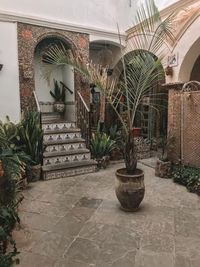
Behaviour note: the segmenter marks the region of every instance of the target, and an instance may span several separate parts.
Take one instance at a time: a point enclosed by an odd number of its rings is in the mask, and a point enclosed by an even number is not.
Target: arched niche
[[[58,85],[62,88],[61,82],[65,84],[73,93],[73,95],[70,91],[66,90],[66,94],[65,101],[66,105],[65,118],[70,121],[75,120],[75,104],[74,81],[74,71],[72,67],[67,65],[65,66],[60,66],[55,69],[52,74],[48,81],[43,77],[42,70],[42,65],[45,60],[45,52],[55,45],[59,47],[64,46],[66,50],[69,50],[69,53],[72,53],[71,49],[71,45],[61,38],[56,36],[47,36],[38,42],[35,48],[34,55],[34,70],[35,88],[36,94],[38,98],[42,112],[53,112],[53,104],[55,100],[50,94],[50,90],[54,92],[54,80],[58,82]]]

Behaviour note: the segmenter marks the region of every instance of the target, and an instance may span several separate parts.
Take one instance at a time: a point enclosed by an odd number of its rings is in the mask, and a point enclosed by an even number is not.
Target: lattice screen
[[[195,91],[193,92],[184,92],[182,96],[182,115],[181,132],[182,142],[181,146],[183,161],[184,165],[188,165],[193,166],[200,167],[200,91]]]

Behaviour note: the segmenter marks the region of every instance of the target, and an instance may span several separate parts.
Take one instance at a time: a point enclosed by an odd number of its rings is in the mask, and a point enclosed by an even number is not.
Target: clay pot
[[[65,104],[62,102],[55,102],[54,104],[54,108],[55,112],[63,113],[65,109]]]
[[[33,175],[31,180],[32,182],[36,182],[36,181],[40,180],[41,174],[41,166],[39,163],[38,165],[32,166]]]
[[[155,171],[155,175],[158,177],[163,178],[170,178],[172,177],[171,166],[171,162],[167,161],[163,161],[159,159],[158,159],[156,163]]]
[[[133,136],[135,137],[139,137],[140,136],[141,128],[140,127],[137,127],[133,128]]]
[[[145,191],[144,178],[144,173],[142,170],[138,169],[136,170],[136,174],[131,175],[126,173],[126,168],[121,168],[123,169],[118,169],[115,174],[116,176],[115,189],[116,195],[120,203],[123,210],[128,211],[137,211],[141,202],[143,201]]]

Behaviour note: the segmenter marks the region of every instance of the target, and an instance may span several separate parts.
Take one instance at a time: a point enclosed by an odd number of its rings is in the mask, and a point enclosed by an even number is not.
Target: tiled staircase
[[[90,158],[90,151],[86,147],[85,140],[81,136],[80,129],[76,127],[76,122],[67,122],[61,119],[59,114],[55,113],[50,113],[44,114],[43,112],[42,117],[42,127],[44,131],[44,139],[43,143],[47,146],[45,151],[43,155],[43,179],[46,180],[59,178],[93,172],[96,171],[96,162]]]

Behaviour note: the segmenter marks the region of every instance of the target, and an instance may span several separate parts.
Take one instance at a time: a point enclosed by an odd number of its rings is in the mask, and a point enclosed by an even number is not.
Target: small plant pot
[[[135,137],[139,137],[140,135],[141,129],[142,128],[137,127],[133,128],[133,136]]]
[[[104,168],[105,169],[108,165],[110,161],[110,157],[109,156],[105,156],[101,158],[98,158],[94,159],[97,161],[97,168],[99,169]]]
[[[32,172],[33,172],[31,181],[34,182],[38,181],[39,179],[40,181],[41,175],[41,166],[39,163],[38,165],[32,166]]]
[[[65,104],[62,102],[55,102],[54,105],[54,111],[56,112],[63,113],[65,109]]]
[[[156,163],[155,171],[155,175],[158,177],[163,178],[171,178],[172,176],[171,166],[171,162],[167,161],[163,161],[159,159],[158,159]]]
[[[145,192],[144,177],[144,173],[141,169],[137,169],[135,174],[129,174],[126,172],[126,168],[121,168],[123,169],[118,169],[115,174],[116,176],[115,185],[115,189],[116,195],[121,205],[121,208],[126,211],[131,211],[133,212],[138,210],[139,206],[142,201],[144,197]]]

